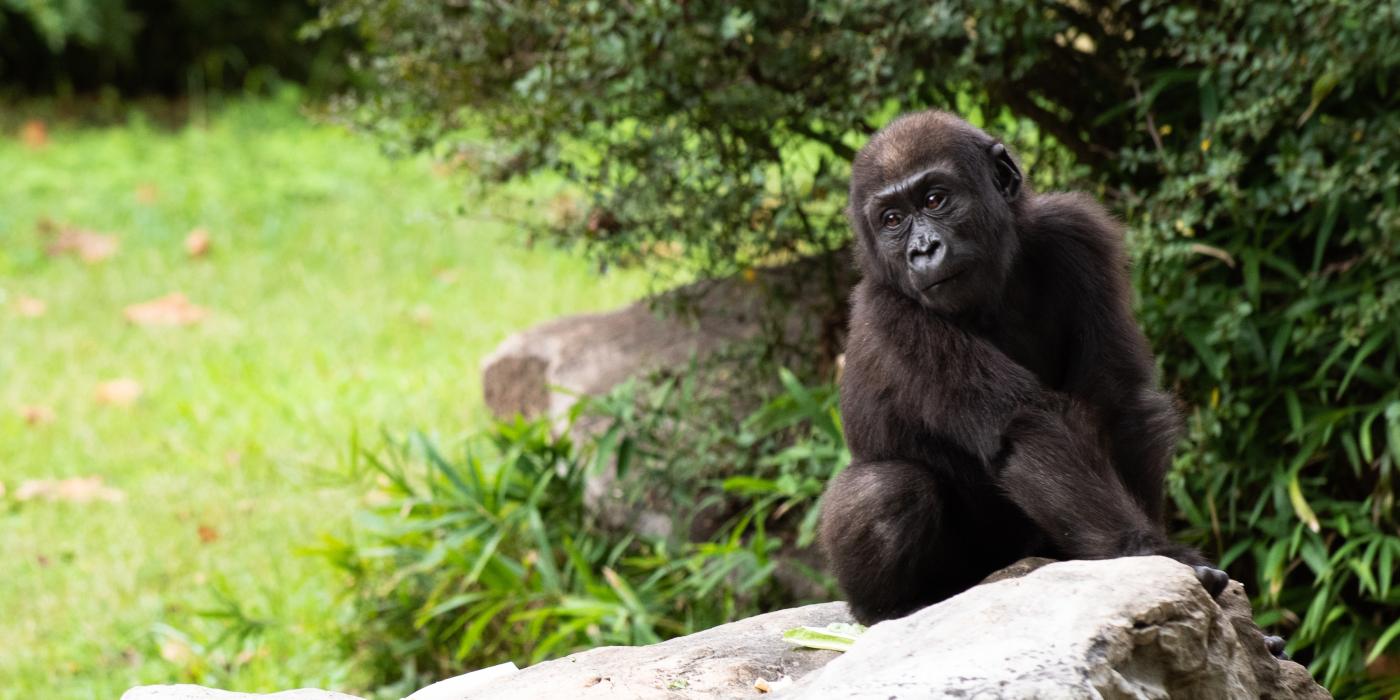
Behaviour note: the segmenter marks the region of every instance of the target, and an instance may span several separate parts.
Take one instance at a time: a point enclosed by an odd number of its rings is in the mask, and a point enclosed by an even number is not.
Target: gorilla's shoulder
[[[1125,259],[1124,242],[1124,227],[1105,207],[1088,194],[1080,192],[1056,192],[1036,196],[1030,201],[1025,213],[1027,225],[1023,234],[1025,242],[1033,246],[1040,244],[1061,254],[1089,255],[1101,262],[1120,262]]]

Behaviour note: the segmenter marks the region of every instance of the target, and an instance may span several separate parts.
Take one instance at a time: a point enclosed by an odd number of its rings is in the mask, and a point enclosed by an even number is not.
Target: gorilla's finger
[[[1218,597],[1229,583],[1229,576],[1223,570],[1201,565],[1193,567],[1196,577],[1212,598]]]

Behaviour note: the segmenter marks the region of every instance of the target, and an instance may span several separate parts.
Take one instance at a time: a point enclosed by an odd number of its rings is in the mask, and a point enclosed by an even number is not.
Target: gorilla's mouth
[[[965,270],[959,270],[933,281],[920,288],[920,291],[925,293],[937,287],[962,275]]]

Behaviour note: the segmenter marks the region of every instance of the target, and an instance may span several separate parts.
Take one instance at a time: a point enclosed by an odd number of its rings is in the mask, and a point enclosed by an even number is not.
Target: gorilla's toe
[[[1193,568],[1197,578],[1212,598],[1218,597],[1225,588],[1229,582],[1229,576],[1224,571],[1209,566],[1199,565]]]
[[[1279,636],[1271,636],[1264,637],[1266,647],[1272,655],[1281,660],[1289,660],[1289,657],[1285,650],[1286,644],[1286,640]]]

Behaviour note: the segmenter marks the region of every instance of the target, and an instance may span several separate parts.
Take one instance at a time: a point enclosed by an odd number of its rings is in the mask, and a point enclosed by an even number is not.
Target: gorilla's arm
[[[1122,226],[1100,205],[1086,195],[1064,193],[1039,196],[1028,219],[1026,237],[1033,254],[1055,261],[1062,287],[1055,292],[1065,306],[1060,318],[1074,327],[1064,390],[1092,404],[1109,447],[1111,460],[1135,498],[1155,523],[1163,518],[1162,484],[1181,431],[1181,419],[1168,396],[1155,387],[1155,369],[1149,344],[1133,317]]]
[[[1075,558],[1098,558],[1159,552],[1194,564],[1204,562],[1188,550],[1171,544],[1131,496],[1098,445],[1098,436],[1084,425],[1096,425],[1090,407],[1043,386],[1032,372],[1013,361],[992,343],[932,315],[899,313],[900,297],[865,284],[856,296],[856,317],[882,319],[882,323],[852,327],[842,399],[848,440],[857,463],[909,455],[916,445],[899,448],[902,433],[912,432],[900,420],[913,417],[922,433],[940,436],[981,462],[987,477],[1043,531],[1060,555]]]
[[[1096,558],[1148,554],[1164,554],[1194,565],[1207,562],[1192,550],[1170,542],[1124,481],[1118,478],[1093,429],[1098,411],[1078,400],[1040,386],[1032,375],[987,341],[965,334],[958,340],[971,346],[954,357],[975,358],[972,366],[944,363],[962,371],[959,377],[943,374],[944,383],[936,390],[940,399],[928,403],[925,419],[933,431],[951,430],[969,445],[997,445],[997,450],[985,462],[991,476],[1007,495],[1045,534],[1061,555],[1073,558]],[[989,406],[1009,409],[1000,415],[987,413]],[[1124,410],[1123,420],[1136,415]]]
[[[854,457],[880,459],[906,456],[905,435],[932,431],[966,453],[988,463],[1002,451],[1005,431],[1015,413],[1026,406],[1050,406],[1064,401],[1042,386],[1038,378],[992,345],[943,320],[922,312],[914,301],[886,287],[866,282],[858,286],[853,297],[852,318],[870,321],[851,325],[841,390],[846,436]]]

